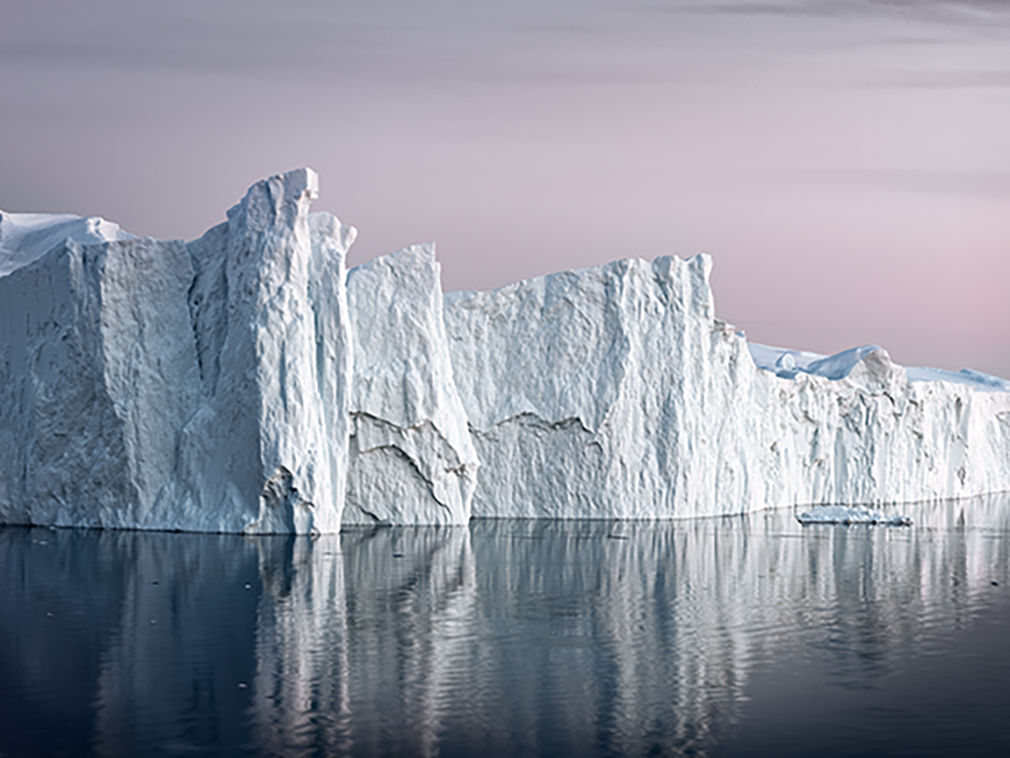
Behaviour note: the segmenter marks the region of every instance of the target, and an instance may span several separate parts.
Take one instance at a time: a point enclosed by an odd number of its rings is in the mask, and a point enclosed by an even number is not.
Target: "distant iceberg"
[[[442,293],[433,245],[414,246],[347,271],[344,258],[357,232],[328,213],[309,213],[318,180],[310,169],[298,169],[254,184],[222,223],[192,242],[136,238],[104,219],[3,213],[0,228],[0,523],[262,533],[333,533],[346,523],[465,523],[472,517],[661,519],[741,513],[774,506],[879,504],[961,497],[1010,490],[1010,382],[975,372],[903,368],[875,345],[828,356],[752,344],[714,314],[709,257],[634,259],[522,281],[491,292]]]
[[[781,377],[791,379],[802,373],[821,376],[833,380],[844,379],[862,361],[874,352],[881,351],[886,356],[886,351],[875,345],[868,345],[852,348],[831,356],[805,351],[793,350],[754,343],[747,344],[756,365]],[[920,382],[940,381],[961,384],[980,390],[1010,392],[1010,381],[970,369],[963,369],[959,372],[925,367],[909,367],[904,370],[909,381]]]

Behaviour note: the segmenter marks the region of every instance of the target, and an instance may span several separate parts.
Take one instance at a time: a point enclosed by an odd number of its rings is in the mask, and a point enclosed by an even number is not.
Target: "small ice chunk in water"
[[[894,526],[910,526],[912,522],[908,516],[893,514],[886,514],[866,507],[856,506],[825,505],[814,507],[809,511],[800,514],[796,517],[801,524],[864,524]]]

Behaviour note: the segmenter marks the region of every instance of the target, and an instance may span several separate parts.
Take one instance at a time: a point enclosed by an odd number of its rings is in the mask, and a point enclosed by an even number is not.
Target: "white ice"
[[[823,505],[814,507],[810,510],[799,514],[796,519],[803,524],[860,524],[894,526],[909,526],[912,522],[908,516],[896,514],[890,514],[860,506]]]
[[[105,241],[131,239],[132,235],[124,231],[116,224],[99,217],[82,217],[70,214],[16,213],[0,211],[0,276],[4,276],[17,269],[33,262],[51,250],[62,245],[68,240],[84,244],[100,243]]]
[[[328,213],[308,213],[318,181],[309,169],[298,169],[255,184],[220,224],[192,242],[134,238],[107,221],[66,216],[3,214],[0,227],[0,523],[238,532],[303,533],[338,531],[343,523],[465,523],[471,516],[660,519],[749,512],[769,507],[825,504],[866,505],[956,498],[1010,489],[1010,381],[973,372],[898,367],[879,346],[862,346],[831,356],[752,344],[714,314],[709,257],[634,259],[522,281],[491,292],[442,293],[432,245],[417,245],[346,272],[343,260],[356,232]]]
[[[868,345],[852,348],[830,356],[808,351],[794,350],[748,342],[748,347],[756,365],[783,378],[793,378],[800,373],[815,374],[830,379],[843,379],[865,357],[874,351],[883,349],[878,346]],[[1010,391],[1010,381],[969,369],[954,371],[925,367],[905,367],[905,372],[910,382],[929,382],[938,381],[962,384],[979,390]]]

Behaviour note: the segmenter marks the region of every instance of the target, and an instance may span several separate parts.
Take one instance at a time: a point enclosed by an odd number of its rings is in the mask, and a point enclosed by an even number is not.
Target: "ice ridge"
[[[748,342],[748,348],[756,365],[783,378],[793,379],[800,373],[812,374],[835,380],[846,378],[853,368],[874,351],[883,351],[878,345],[866,345],[852,348],[830,356],[807,351],[793,350]],[[1001,391],[1010,391],[1010,381],[970,369],[962,369],[958,372],[926,367],[909,367],[904,369],[909,381],[919,382],[940,381],[961,384],[980,390]]]

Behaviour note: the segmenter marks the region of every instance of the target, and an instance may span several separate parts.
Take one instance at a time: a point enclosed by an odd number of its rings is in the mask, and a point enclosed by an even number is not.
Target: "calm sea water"
[[[492,521],[461,528],[394,528],[352,531],[318,540],[34,529],[0,529],[0,755],[538,755],[860,755],[1010,755],[1010,496],[904,508],[915,521],[913,528],[799,526],[791,509],[743,517],[660,524]]]

